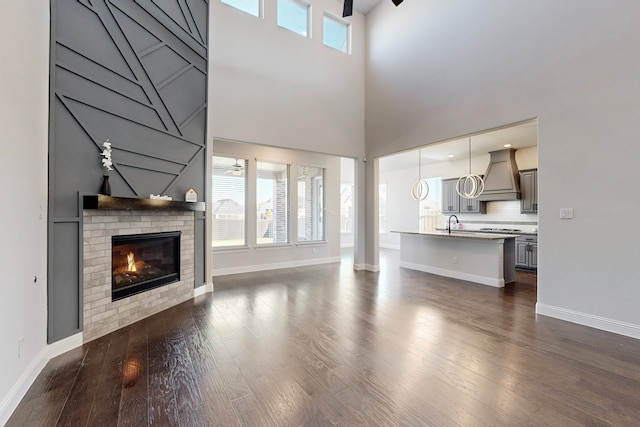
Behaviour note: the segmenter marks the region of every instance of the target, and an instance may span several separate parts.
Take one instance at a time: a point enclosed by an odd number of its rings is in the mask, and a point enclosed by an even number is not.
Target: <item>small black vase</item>
[[[108,175],[103,175],[103,180],[101,188],[99,194],[110,196],[111,196],[111,188]]]

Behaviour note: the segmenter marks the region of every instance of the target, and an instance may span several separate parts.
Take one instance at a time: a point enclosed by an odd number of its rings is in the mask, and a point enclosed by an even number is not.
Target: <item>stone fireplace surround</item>
[[[128,210],[98,208],[100,209],[87,208],[90,203],[85,202],[83,217],[83,340],[87,342],[109,333],[189,299],[194,296],[194,236],[195,220],[193,211],[172,210],[170,206],[161,210],[136,209]],[[161,232],[181,231],[180,272],[180,280],[148,291],[126,297],[112,302],[111,270],[111,236]]]

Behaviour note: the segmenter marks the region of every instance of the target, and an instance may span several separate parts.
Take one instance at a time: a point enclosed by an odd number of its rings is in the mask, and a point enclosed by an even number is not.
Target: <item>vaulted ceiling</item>
[[[354,0],[353,8],[357,11],[365,15],[382,1],[380,0]],[[338,1],[342,2],[342,0]]]

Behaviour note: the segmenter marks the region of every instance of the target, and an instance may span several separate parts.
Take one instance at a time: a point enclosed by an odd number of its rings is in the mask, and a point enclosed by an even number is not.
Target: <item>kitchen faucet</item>
[[[459,221],[456,215],[450,215],[448,221],[448,229],[449,235],[451,232],[451,219],[453,216],[456,220],[457,225],[459,222]]]

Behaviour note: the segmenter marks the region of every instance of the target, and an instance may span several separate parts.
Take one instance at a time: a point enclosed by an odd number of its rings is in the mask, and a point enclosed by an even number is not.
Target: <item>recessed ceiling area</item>
[[[380,172],[387,172],[417,166],[418,160],[416,150],[421,149],[421,162],[423,166],[443,162],[469,158],[469,140],[471,140],[471,156],[475,157],[483,155],[496,150],[504,149],[506,144],[511,144],[510,148],[519,149],[537,146],[537,120],[531,120],[524,123],[499,129],[428,145],[404,152],[382,157],[379,162]]]
[[[365,15],[381,2],[383,0],[353,0],[353,9],[364,15]],[[343,4],[343,0],[337,0],[342,4]]]

